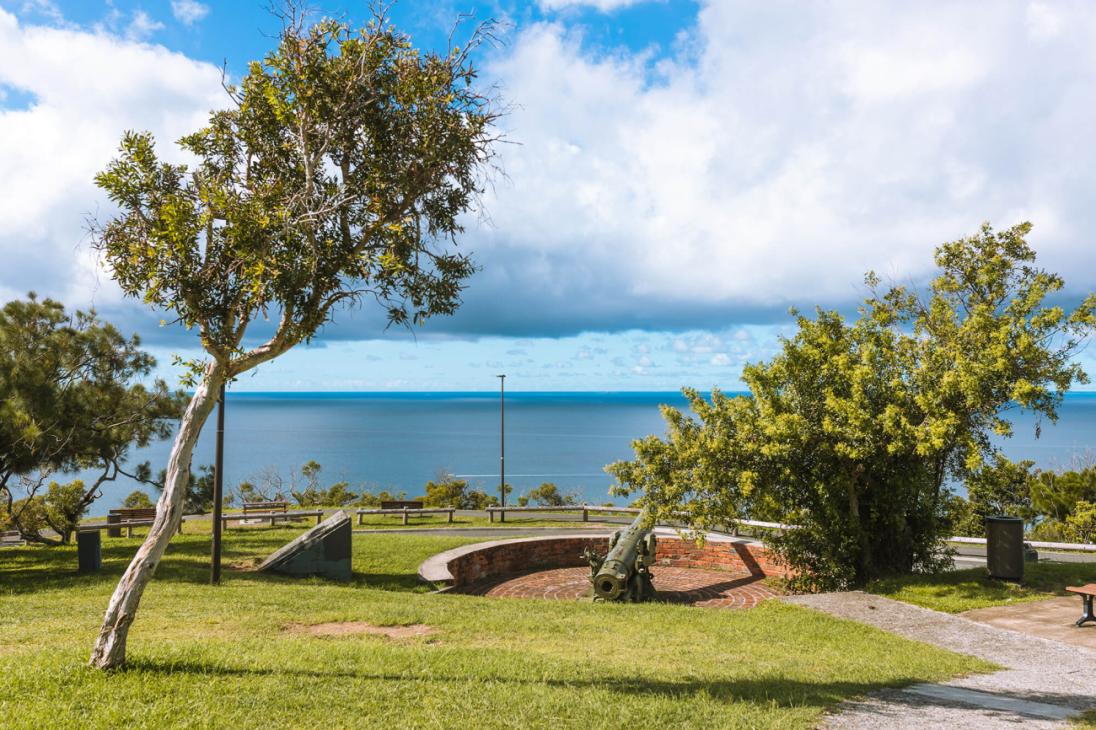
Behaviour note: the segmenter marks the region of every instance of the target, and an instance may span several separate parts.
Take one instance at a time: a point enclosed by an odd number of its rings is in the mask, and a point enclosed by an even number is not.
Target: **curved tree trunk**
[[[204,424],[216,403],[220,387],[225,378],[225,367],[221,364],[213,362],[195,392],[183,417],[169,457],[163,491],[158,501],[156,517],[149,533],[120,580],[110,600],[101,629],[90,658],[90,665],[102,669],[119,668],[124,665],[127,635],[145,588],[153,576],[170,540],[181,522],[185,495],[188,484],[193,450]]]

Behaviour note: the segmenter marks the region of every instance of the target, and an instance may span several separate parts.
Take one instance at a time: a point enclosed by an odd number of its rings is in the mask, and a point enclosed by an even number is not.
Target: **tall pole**
[[[218,406],[214,483],[212,538],[211,584],[215,585],[219,584],[221,575],[221,543],[224,459],[225,386],[222,382],[219,395]]]
[[[497,376],[500,380],[500,483],[499,487],[501,506],[506,507],[505,469],[505,374],[501,374]],[[505,512],[500,512],[500,521],[505,522]]]

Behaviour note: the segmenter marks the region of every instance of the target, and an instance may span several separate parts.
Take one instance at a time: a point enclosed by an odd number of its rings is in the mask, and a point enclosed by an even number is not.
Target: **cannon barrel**
[[[608,552],[599,564],[593,565],[591,581],[596,599],[611,601],[625,600],[640,601],[652,597],[654,592],[648,567],[654,561],[655,547],[655,537],[652,531],[654,521],[643,511],[629,527],[614,534]]]

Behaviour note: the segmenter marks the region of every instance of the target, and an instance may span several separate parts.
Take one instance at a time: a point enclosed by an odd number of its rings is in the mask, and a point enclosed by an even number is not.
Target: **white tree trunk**
[[[90,658],[91,666],[103,669],[119,668],[124,665],[127,634],[135,615],[141,598],[182,518],[184,498],[188,484],[193,450],[204,424],[217,401],[221,385],[224,381],[224,366],[213,361],[195,392],[183,417],[169,457],[163,491],[158,501],[156,517],[147,537],[139,549],[116,587],[107,609],[101,629]]]

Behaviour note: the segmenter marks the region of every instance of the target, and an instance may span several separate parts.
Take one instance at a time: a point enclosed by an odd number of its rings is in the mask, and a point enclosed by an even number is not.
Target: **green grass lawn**
[[[867,587],[870,592],[944,612],[957,613],[972,609],[1030,601],[1042,600],[1056,596],[1071,595],[1063,589],[1067,586],[1076,586],[1096,582],[1096,563],[1041,563],[1026,564],[1024,583],[1018,584],[989,578],[984,568],[953,571],[935,575],[916,575],[877,581]]]
[[[0,549],[0,715],[8,727],[159,727],[617,727],[629,721],[652,726],[809,727],[840,700],[881,688],[991,669],[987,664],[774,600],[749,611],[712,610],[661,604],[621,605],[503,599],[427,594],[414,573],[425,556],[472,540],[446,536],[394,534],[354,535],[354,581],[344,585],[227,570],[221,587],[208,586],[208,536],[191,532],[175,538],[147,594],[129,637],[129,668],[113,674],[88,669],[85,662],[109,594],[139,540],[104,538],[104,571],[92,576],[76,576],[73,547]],[[434,634],[400,641],[372,635],[319,638],[285,630],[291,625],[350,620],[381,626],[426,624]],[[246,566],[297,534],[299,526],[228,531],[225,539],[226,563]]]

